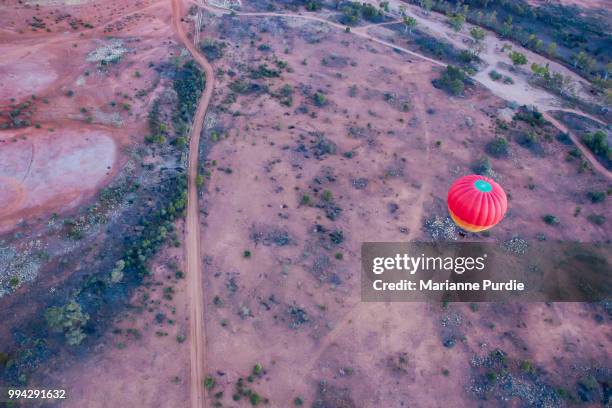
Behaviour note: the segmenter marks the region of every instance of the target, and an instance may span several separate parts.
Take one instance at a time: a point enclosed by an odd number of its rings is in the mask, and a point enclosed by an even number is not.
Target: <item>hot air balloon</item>
[[[463,229],[470,232],[478,232],[486,230],[494,226],[502,220],[507,210],[507,198],[505,192],[496,182],[489,178],[479,175],[468,175],[458,179],[453,183],[448,192],[447,200],[449,212],[451,217],[456,224]]]

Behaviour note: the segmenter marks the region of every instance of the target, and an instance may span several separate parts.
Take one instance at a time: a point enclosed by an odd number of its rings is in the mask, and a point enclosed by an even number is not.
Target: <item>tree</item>
[[[470,34],[473,40],[471,44],[471,47],[473,54],[478,56],[483,50],[482,41],[485,36],[485,32],[482,28],[478,27],[472,27],[470,30]]]
[[[551,42],[548,46],[547,49],[547,53],[552,57],[556,57],[557,55],[557,45],[555,42]]]
[[[507,20],[504,22],[501,28],[501,32],[502,36],[507,37],[512,33],[513,27],[513,21],[512,16],[508,16]]]
[[[607,135],[603,130],[599,130],[593,133],[588,133],[581,138],[583,142],[591,151],[597,155],[605,158],[608,160],[612,160],[612,149],[609,145],[607,139]]]
[[[403,22],[405,26],[405,30],[410,34],[411,34],[413,29],[415,28],[417,24],[417,20],[413,17],[405,15],[403,18]]]
[[[505,138],[497,136],[491,141],[487,144],[486,149],[487,153],[494,157],[500,158],[503,157],[507,157],[509,153],[509,149],[508,142]]]
[[[544,44],[542,40],[541,39],[537,39],[534,45],[534,48],[539,52],[543,50]]]
[[[516,51],[512,51],[509,55],[510,59],[511,59],[514,66],[524,65],[528,62],[527,57],[523,54],[519,52]]]
[[[479,42],[484,39],[485,35],[485,31],[482,28],[478,27],[472,27],[470,30],[470,34],[474,41]]]
[[[123,279],[124,275],[123,271],[125,266],[125,262],[122,260],[118,260],[115,267],[111,272],[110,277],[111,282],[114,283],[119,283]]]
[[[448,65],[445,70],[439,78],[432,81],[434,85],[438,88],[444,89],[449,93],[453,95],[459,95],[463,93],[465,86],[465,82],[467,82],[468,78],[464,71],[457,67],[451,66],[453,65]]]
[[[431,0],[419,0],[419,6],[429,12],[431,10],[433,5],[433,1]]]
[[[69,345],[78,345],[86,338],[86,334],[83,332],[83,328],[89,319],[89,314],[82,312],[80,304],[73,300],[62,306],[50,307],[45,313],[45,317],[48,325],[51,331],[59,333],[63,333]]]
[[[572,57],[574,67],[582,70],[589,74],[592,70],[594,65],[595,65],[595,61],[590,57],[583,51],[581,51]]]
[[[495,25],[497,22],[497,13],[495,10],[491,12],[489,16],[489,21],[491,25]]]
[[[327,99],[325,95],[320,92],[316,92],[313,96],[313,101],[316,106],[321,107],[327,104]]]
[[[604,72],[604,77],[602,78],[606,81],[607,81],[609,77],[611,72],[612,72],[612,63],[607,63],[609,64],[606,64]]]
[[[204,182],[204,178],[202,174],[198,174],[196,177],[196,185],[199,189],[200,188],[203,186]]]
[[[532,72],[537,76],[541,77],[546,78],[550,77],[549,64],[543,65],[539,65],[536,63],[532,63],[531,68]]]
[[[455,13],[449,20],[449,24],[450,24],[454,31],[459,32],[462,28],[464,24],[466,19],[464,15],[459,13]]]

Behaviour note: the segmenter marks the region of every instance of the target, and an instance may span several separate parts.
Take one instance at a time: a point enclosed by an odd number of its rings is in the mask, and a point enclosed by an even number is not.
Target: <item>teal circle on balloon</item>
[[[478,191],[483,192],[488,192],[492,191],[493,188],[491,184],[487,181],[481,179],[474,181],[474,185]]]

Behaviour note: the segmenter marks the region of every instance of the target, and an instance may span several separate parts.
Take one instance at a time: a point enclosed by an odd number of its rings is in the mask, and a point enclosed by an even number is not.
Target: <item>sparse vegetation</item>
[[[173,87],[177,94],[179,102],[177,108],[173,114],[173,121],[175,129],[180,137],[186,134],[188,125],[191,121],[196,109],[198,100],[205,83],[205,78],[195,62],[196,61],[190,60],[179,69],[173,82]],[[184,146],[186,143],[177,144],[178,148]]]
[[[224,50],[227,45],[225,42],[215,40],[207,38],[200,47],[201,50],[209,60],[213,61],[219,59],[223,57]]]
[[[438,88],[442,89],[446,91],[452,95],[461,95],[464,91],[466,83],[470,83],[470,79],[463,70],[457,67],[451,66],[453,65],[448,65],[439,78],[433,81],[433,85]]]
[[[600,226],[604,224],[606,220],[606,216],[600,214],[596,214],[592,213],[594,214],[590,214],[587,216],[587,220],[595,225],[596,225]]]

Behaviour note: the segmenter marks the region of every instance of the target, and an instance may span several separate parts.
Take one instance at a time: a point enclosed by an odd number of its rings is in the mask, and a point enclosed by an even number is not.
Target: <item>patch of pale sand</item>
[[[19,50],[15,50],[15,47],[0,46],[0,55],[7,56],[10,51],[10,56],[0,61],[0,101],[8,101],[12,98],[19,100],[41,92],[51,84],[58,78],[58,74],[53,68],[50,62],[50,58],[48,54],[39,50],[30,50],[26,48]]]
[[[497,67],[496,70],[510,77],[514,80],[514,84],[505,84],[500,81],[495,81],[489,77],[490,69],[482,70],[475,75],[474,79],[483,85],[495,95],[507,101],[515,102],[520,105],[536,106],[543,110],[548,110],[558,108],[559,104],[556,98],[544,90],[532,86],[527,83],[524,78]]]
[[[61,132],[31,134],[24,138],[14,138],[10,135],[5,135],[0,141],[0,192],[2,196],[0,203],[10,210],[0,214],[5,218],[0,220],[0,229],[7,226],[9,214],[15,214],[32,216],[45,211],[59,212],[65,209],[73,207],[86,195],[91,192],[110,174],[116,158],[116,148],[114,140],[105,132],[94,130],[81,131],[73,130],[66,130]]]

